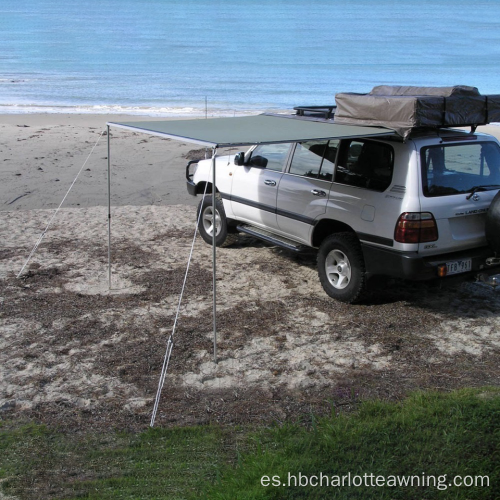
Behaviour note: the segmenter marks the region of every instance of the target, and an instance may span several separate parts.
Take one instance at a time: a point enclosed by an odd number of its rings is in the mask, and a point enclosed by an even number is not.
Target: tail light
[[[437,224],[432,213],[426,212],[418,213],[410,212],[404,212],[398,219],[395,230],[394,240],[401,243],[419,243],[435,241],[438,239],[438,233]]]

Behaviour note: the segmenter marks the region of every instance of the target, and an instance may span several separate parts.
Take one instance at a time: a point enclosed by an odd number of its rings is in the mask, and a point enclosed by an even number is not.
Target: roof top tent
[[[355,125],[367,125],[389,127],[406,139],[412,131],[420,129],[433,129],[470,126],[472,131],[479,125],[500,121],[500,95],[481,95],[477,88],[465,86],[443,87],[378,86],[368,94],[346,93],[336,94],[337,107],[333,123]]]

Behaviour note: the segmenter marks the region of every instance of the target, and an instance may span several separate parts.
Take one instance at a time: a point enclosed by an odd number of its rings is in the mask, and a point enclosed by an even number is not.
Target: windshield
[[[423,186],[423,194],[427,197],[443,196],[470,192],[477,188],[491,189],[500,188],[500,149],[497,144],[490,142],[484,143],[450,144],[426,147],[422,148],[421,155]]]

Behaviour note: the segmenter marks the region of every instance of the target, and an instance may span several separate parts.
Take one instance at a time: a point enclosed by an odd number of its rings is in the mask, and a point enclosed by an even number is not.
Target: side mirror
[[[234,164],[238,166],[244,165],[245,155],[245,153],[244,152],[240,152],[236,154],[234,158]]]
[[[249,165],[261,168],[266,168],[268,162],[267,158],[257,155],[256,157],[252,156],[250,160]]]

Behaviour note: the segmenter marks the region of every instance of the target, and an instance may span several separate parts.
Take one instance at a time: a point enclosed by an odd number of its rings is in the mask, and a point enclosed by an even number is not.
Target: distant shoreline
[[[246,108],[226,106],[227,107],[215,107],[209,100],[207,104],[207,110],[203,107],[181,106],[163,106],[159,107],[139,106],[101,105],[44,105],[0,104],[0,115],[30,115],[34,114],[63,115],[69,114],[84,115],[106,115],[111,116],[122,115],[142,117],[169,118],[185,118],[226,117],[253,115],[265,112],[276,112],[291,111],[296,104],[294,104],[289,109],[250,107]]]

